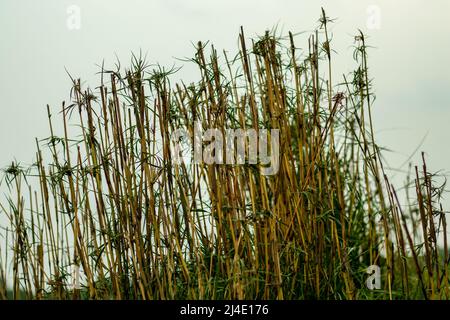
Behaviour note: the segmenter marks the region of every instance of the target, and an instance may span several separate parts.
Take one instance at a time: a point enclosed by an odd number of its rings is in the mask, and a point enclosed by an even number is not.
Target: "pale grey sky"
[[[34,1],[30,0],[1,0],[0,5],[0,98],[0,167],[4,167],[14,158],[27,164],[33,160],[35,149],[34,138],[48,136],[45,104],[58,107],[62,100],[68,100],[70,84],[65,68],[74,76],[80,77],[93,86],[97,85],[97,65],[104,59],[107,66],[115,63],[115,53],[125,65],[129,60],[131,52],[143,51],[150,62],[158,62],[163,65],[182,64],[174,58],[191,57],[194,51],[192,43],[209,40],[219,49],[236,52],[239,27],[243,25],[247,36],[255,36],[276,25],[286,33],[312,30],[317,24],[321,5],[329,16],[337,18],[333,28],[333,45],[337,53],[333,61],[342,72],[352,71],[352,52],[353,36],[359,28],[369,35],[369,45],[374,46],[369,55],[370,70],[377,98],[373,111],[377,134],[377,141],[394,152],[384,154],[394,168],[404,162],[426,134],[425,142],[420,149],[427,152],[431,170],[450,170],[450,132],[447,123],[450,118],[450,70],[448,62],[450,55],[450,25],[448,21],[450,0],[371,0],[331,0],[327,1],[307,0],[228,0],[224,1],[198,0],[164,0],[158,1],[130,0],[126,1],[98,0],[71,1],[59,0]],[[72,4],[80,7],[81,22],[79,31],[67,28],[68,9]],[[367,24],[370,14],[367,9],[374,5],[380,10],[379,29],[368,29]],[[186,67],[180,74],[187,77],[196,76]],[[418,153],[412,160],[419,162]],[[306,44],[299,39],[298,46]]]

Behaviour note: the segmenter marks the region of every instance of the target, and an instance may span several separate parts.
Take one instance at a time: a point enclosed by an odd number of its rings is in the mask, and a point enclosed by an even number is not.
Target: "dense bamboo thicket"
[[[149,66],[139,56],[134,56],[129,70],[101,68],[101,81],[95,89],[83,88],[80,80],[74,79],[69,103],[48,107],[50,138],[36,140],[37,151],[34,165],[27,169],[16,162],[5,168],[1,186],[7,197],[0,203],[0,214],[10,222],[2,226],[0,265],[0,298],[57,299],[449,299],[448,256],[445,214],[439,202],[442,188],[437,188],[424,160],[413,172],[408,205],[404,205],[386,176],[379,148],[375,142],[371,117],[373,98],[365,36],[360,32],[355,38],[354,60],[355,71],[337,79],[332,78],[335,56],[331,47],[328,19],[323,12],[318,28],[300,50],[291,33],[283,39],[270,32],[255,40],[249,40],[240,31],[238,55],[232,57],[200,42],[191,63],[198,65],[198,81],[190,84],[171,81],[173,70]],[[269,151],[279,150],[279,169],[272,175],[261,174],[265,164],[245,162],[238,164],[176,162],[172,145],[174,131],[181,128],[192,134],[198,122],[202,129],[216,128],[224,132],[228,129],[280,130],[277,145],[269,144]],[[371,291],[366,286],[367,268],[377,264],[381,269],[381,287]]]

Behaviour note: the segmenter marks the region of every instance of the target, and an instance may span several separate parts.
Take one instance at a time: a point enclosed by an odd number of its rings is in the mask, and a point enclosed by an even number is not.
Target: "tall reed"
[[[447,228],[444,212],[439,202],[443,187],[436,187],[424,157],[422,167],[415,167],[414,177],[415,197],[409,198],[410,206],[403,206],[385,172],[379,146],[375,142],[372,118],[373,91],[369,73],[366,38],[361,32],[355,38],[355,71],[337,80],[332,78],[335,58],[328,29],[331,21],[322,11],[319,28],[309,37],[305,50],[296,47],[292,32],[285,39],[270,32],[250,42],[240,29],[238,55],[231,57],[199,41],[192,62],[198,66],[199,78],[195,83],[172,83],[170,79],[175,70],[149,66],[140,56],[134,56],[129,71],[101,69],[101,82],[95,90],[82,87],[80,79],[74,79],[69,101],[59,108],[47,107],[50,135],[47,139],[37,140],[35,164],[28,169],[15,162],[4,170],[3,186],[8,186],[9,196],[0,206],[0,214],[8,216],[9,224],[4,226],[0,258],[0,298],[55,299],[403,299],[449,299]],[[171,140],[176,129],[183,128],[193,135],[196,121],[204,129],[279,129],[279,171],[273,175],[262,175],[262,164],[175,163]],[[381,266],[382,286],[379,290],[368,290],[366,269],[372,265]],[[78,287],[74,271],[80,270],[81,279]],[[54,126],[55,116],[62,126]]]

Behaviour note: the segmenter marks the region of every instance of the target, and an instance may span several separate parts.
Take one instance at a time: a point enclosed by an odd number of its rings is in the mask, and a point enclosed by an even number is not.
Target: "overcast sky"
[[[113,65],[116,54],[125,65],[129,60],[131,52],[143,51],[150,62],[158,62],[164,65],[184,65],[175,58],[191,57],[194,53],[193,42],[210,40],[216,48],[236,52],[239,27],[243,26],[247,36],[252,37],[276,26],[285,33],[309,31],[316,27],[322,5],[330,17],[338,18],[333,27],[333,46],[337,52],[334,62],[338,69],[347,72],[353,70],[352,51],[353,37],[359,28],[369,35],[369,44],[375,47],[369,54],[370,75],[374,78],[374,87],[377,98],[373,111],[378,143],[394,151],[385,154],[391,166],[396,167],[404,162],[426,137],[420,149],[427,152],[431,170],[450,170],[450,130],[447,125],[450,118],[450,25],[448,21],[450,0],[371,0],[332,0],[326,1],[306,0],[229,0],[223,1],[199,0],[123,1],[101,0],[70,1],[56,0],[37,1],[33,0],[0,0],[0,149],[0,167],[4,167],[14,158],[26,164],[33,162],[35,149],[34,138],[49,136],[45,107],[47,103],[56,108],[68,97],[70,83],[65,68],[73,75],[86,80],[86,84],[97,85],[97,65],[105,60],[106,65]],[[73,29],[72,13],[80,9],[80,29]],[[194,77],[186,67],[181,74],[187,77]],[[305,44],[298,40],[297,45],[301,47]],[[419,161],[418,153],[412,160]]]

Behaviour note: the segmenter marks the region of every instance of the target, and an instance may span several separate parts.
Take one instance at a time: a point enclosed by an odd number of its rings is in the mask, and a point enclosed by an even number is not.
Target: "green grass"
[[[94,89],[82,88],[80,79],[74,79],[69,101],[58,108],[48,107],[50,138],[36,140],[37,150],[33,166],[25,168],[14,162],[4,170],[3,186],[9,197],[0,205],[0,214],[7,216],[10,224],[3,226],[5,248],[0,255],[0,298],[55,299],[449,299],[448,254],[445,215],[439,202],[442,188],[434,185],[435,178],[424,163],[414,172],[408,206],[400,206],[396,192],[385,173],[380,149],[375,141],[372,119],[373,94],[365,36],[361,32],[355,37],[354,60],[355,72],[332,80],[334,55],[328,29],[330,22],[323,11],[318,27],[301,49],[296,46],[292,33],[282,38],[271,32],[249,42],[241,29],[237,56],[221,55],[211,46],[199,42],[191,62],[198,66],[199,77],[196,83],[171,82],[174,71],[151,66],[135,55],[129,69],[102,70],[101,81]],[[200,121],[204,128],[280,129],[280,169],[276,175],[261,175],[261,165],[173,164],[170,140],[177,127],[194,132],[194,120]],[[375,264],[381,267],[381,289],[368,290],[366,268]],[[81,289],[71,289],[73,265],[82,269]],[[438,247],[438,239],[442,233],[444,248]],[[10,294],[4,279],[11,279]],[[61,125],[54,127],[55,118]]]

